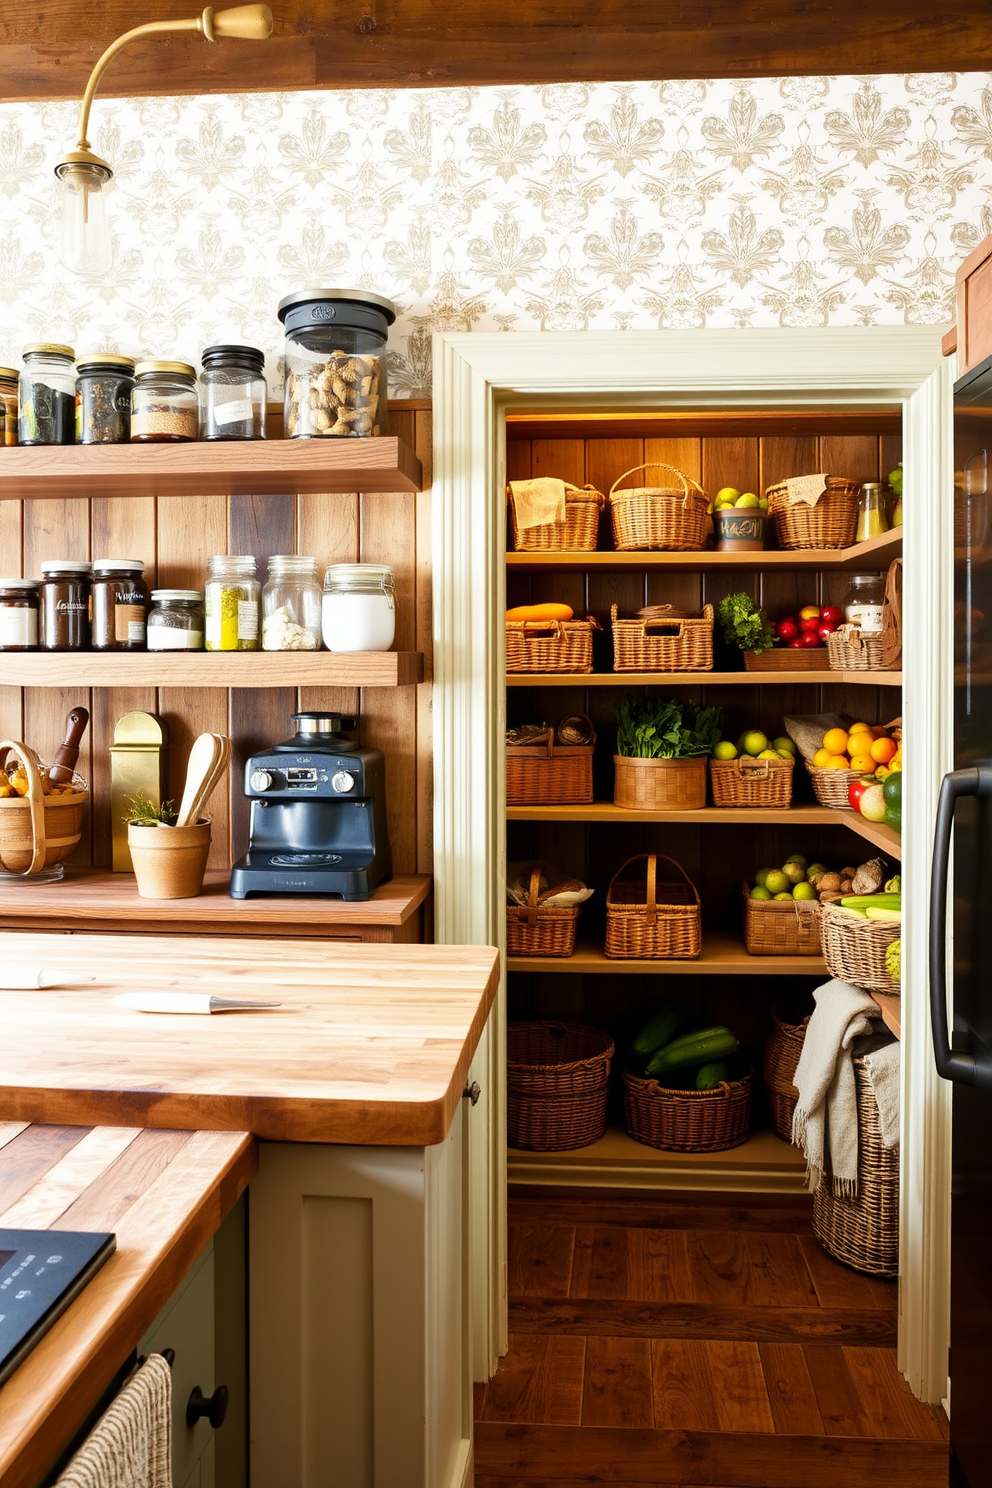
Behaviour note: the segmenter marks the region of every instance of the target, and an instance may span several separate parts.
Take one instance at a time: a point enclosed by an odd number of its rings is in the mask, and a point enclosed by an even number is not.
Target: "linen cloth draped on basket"
[[[128,1382],[106,1411],[57,1481],[56,1488],[171,1488],[171,1370],[162,1355],[152,1354],[144,1365]]]
[[[876,1039],[878,1006],[867,993],[837,978],[814,990],[815,1009],[811,1017],[794,1079],[799,1096],[793,1119],[793,1141],[804,1153],[807,1163],[807,1187],[815,1194],[829,1173],[835,1197],[854,1199],[858,1193],[858,1121],[856,1088],[852,1053],[866,1054],[866,1067],[879,1110],[883,1142],[889,1148],[899,1143],[899,1042]],[[871,1035],[865,1044],[853,1045]]]

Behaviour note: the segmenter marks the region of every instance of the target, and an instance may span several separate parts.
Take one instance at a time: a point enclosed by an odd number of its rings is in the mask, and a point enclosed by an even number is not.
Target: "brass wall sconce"
[[[78,274],[104,274],[111,264],[111,247],[103,188],[113,175],[110,165],[91,151],[87,135],[91,105],[106,67],[131,40],[152,35],[196,30],[210,43],[222,37],[263,40],[271,35],[273,24],[271,11],[266,4],[247,4],[216,12],[209,5],[199,17],[141,25],[123,34],[110,45],[94,66],[81,102],[77,145],[54,168],[62,188],[61,260],[66,268]]]

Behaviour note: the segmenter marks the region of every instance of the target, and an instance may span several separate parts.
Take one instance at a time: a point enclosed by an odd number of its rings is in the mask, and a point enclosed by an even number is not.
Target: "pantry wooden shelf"
[[[901,999],[898,995],[873,992],[869,994],[881,1009],[883,1022],[896,1037],[901,1039]]]
[[[291,652],[220,652],[212,653],[142,652],[6,653],[4,657],[4,684],[28,687],[119,687],[268,688],[298,686],[366,688],[412,686],[424,680],[424,658],[421,652],[365,652],[345,653],[295,651]]]
[[[736,685],[747,686],[857,684],[868,686],[901,687],[902,673],[894,671],[845,671],[824,669],[809,671],[778,670],[743,672],[658,672],[588,673],[508,673],[506,679],[507,687],[570,687],[687,686],[694,687]]]
[[[396,493],[421,491],[423,484],[422,462],[402,439],[384,436],[375,438],[197,442],[172,445],[117,445],[21,447],[5,450],[0,471],[0,500],[105,496],[179,496],[320,493]]]
[[[841,818],[843,823],[865,839],[881,849],[891,857],[901,860],[901,833],[884,823],[871,822],[852,810],[830,813]]]
[[[773,571],[839,571],[854,570],[870,564],[886,565],[902,553],[902,527],[842,550],[762,551],[742,553],[708,551],[696,552],[618,552],[610,551],[580,552],[508,552],[505,559],[509,568],[524,570],[664,570],[670,572],[688,572],[722,570]]]
[[[727,932],[704,932],[702,954],[694,960],[610,959],[594,942],[580,942],[571,958],[507,956],[507,970],[513,972],[573,974],[717,976],[732,974],[763,976],[824,975],[826,964],[819,956],[752,956],[747,953],[742,937]]]

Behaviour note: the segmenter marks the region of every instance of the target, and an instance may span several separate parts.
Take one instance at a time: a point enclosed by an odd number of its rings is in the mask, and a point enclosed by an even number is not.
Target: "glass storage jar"
[[[884,580],[881,573],[853,576],[843,602],[845,621],[857,626],[866,633],[881,633],[884,593]]]
[[[856,533],[856,541],[861,542],[880,535],[889,530],[889,523],[886,503],[881,482],[864,482],[859,500]]]
[[[249,555],[215,555],[208,560],[208,575],[205,590],[205,650],[210,651],[254,651],[258,649],[259,613],[259,588],[254,557]]]
[[[320,648],[321,632],[321,591],[317,576],[317,562],[313,556],[274,555],[268,561],[269,578],[262,592],[262,648],[267,651],[316,650]]]
[[[64,345],[48,343],[30,343],[23,348],[24,369],[19,377],[18,424],[18,443],[25,445],[66,445],[75,443],[75,374],[73,348]]]
[[[132,396],[130,442],[175,442],[194,441],[198,438],[199,410],[195,369],[187,363],[168,361],[142,361],[135,368],[135,384]]]
[[[252,347],[235,345],[219,345],[205,349],[201,357],[200,391],[200,438],[204,440],[248,440],[265,438],[266,410],[266,390],[263,352]]]
[[[19,374],[15,369],[0,367],[0,448],[16,446],[18,442],[18,386]]]
[[[199,651],[204,649],[204,615],[203,598],[199,591],[175,589],[158,589],[151,592],[151,606],[147,622],[147,650],[152,651],[175,650]]]
[[[38,587],[36,581],[20,578],[0,578],[0,651],[31,651],[37,649],[39,612]]]
[[[91,643],[94,650],[143,651],[146,647],[146,624],[150,600],[148,588],[143,577],[144,564],[141,560],[106,558],[94,561],[92,580],[92,628]]]
[[[83,445],[125,443],[130,439],[131,399],[134,383],[134,360],[128,357],[107,353],[80,355],[76,363],[75,407],[76,429],[76,442]]]
[[[337,564],[326,569],[322,601],[322,629],[324,643],[328,650],[338,652],[389,651],[395,637],[395,595],[393,573],[389,566],[372,564]]]
[[[382,296],[358,290],[312,290],[293,293],[280,300],[278,314],[285,327],[285,433],[287,437],[360,437],[387,433],[387,388],[385,348],[389,327],[397,317],[394,305]]]
[[[40,648],[49,651],[83,650],[89,648],[91,635],[91,587],[92,565],[82,560],[62,559],[41,561],[40,606]]]

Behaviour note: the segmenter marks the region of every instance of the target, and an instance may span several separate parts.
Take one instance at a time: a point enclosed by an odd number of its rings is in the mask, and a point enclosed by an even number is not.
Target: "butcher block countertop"
[[[113,1232],[118,1239],[115,1252],[0,1390],[0,1488],[32,1488],[47,1475],[147,1329],[222,1222],[257,1169],[257,1146],[247,1132],[148,1130],[115,1126],[36,1125],[0,1120],[0,1226],[6,1228]]]
[[[223,938],[44,934],[0,933],[0,968],[14,963],[65,971],[65,986],[44,991],[0,991],[0,1120],[248,1132],[269,1140],[395,1146],[428,1146],[445,1140],[462,1094],[471,1061],[493,1002],[498,981],[498,953],[490,948],[422,945],[336,945],[331,942]],[[110,1000],[120,992],[172,988],[280,1000],[283,1006],[269,1011],[195,1015],[146,1014],[121,1009]]]

